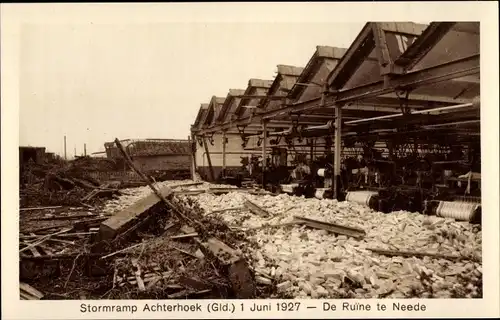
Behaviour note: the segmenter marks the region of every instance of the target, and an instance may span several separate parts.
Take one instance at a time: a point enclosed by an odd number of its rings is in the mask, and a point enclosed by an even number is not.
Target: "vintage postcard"
[[[2,309],[7,319],[140,318],[402,318],[499,316],[498,9],[497,2],[326,3],[230,3],[2,4]]]

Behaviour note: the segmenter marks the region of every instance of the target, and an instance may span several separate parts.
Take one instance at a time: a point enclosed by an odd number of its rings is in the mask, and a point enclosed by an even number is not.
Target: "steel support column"
[[[340,162],[341,160],[341,142],[342,144],[341,138],[342,130],[341,126],[342,120],[342,111],[341,106],[338,105],[334,107],[336,112],[335,125],[335,141],[334,148],[335,146],[334,158],[334,198],[339,199],[340,192],[340,188],[341,176],[340,178],[341,166]]]
[[[226,138],[227,140],[226,134],[226,130],[223,130],[222,133],[222,175],[225,176],[226,168],[226,147],[227,143]]]
[[[267,165],[267,153],[266,155],[267,147],[267,139],[268,135],[267,130],[267,122],[265,119],[262,123],[263,136],[262,145],[262,158],[263,156],[262,163],[262,187],[265,188],[266,177]]]

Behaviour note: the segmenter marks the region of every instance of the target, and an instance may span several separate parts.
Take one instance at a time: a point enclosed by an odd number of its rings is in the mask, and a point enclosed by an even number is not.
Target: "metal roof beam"
[[[361,100],[395,92],[400,90],[413,88],[432,84],[479,73],[479,66],[480,54],[471,56],[453,61],[440,65],[401,75],[396,76],[386,83],[380,81],[351,89],[330,93],[326,97],[323,106],[321,103],[321,98],[312,99],[308,101],[290,105],[280,109],[265,112],[216,126],[197,131],[201,134],[208,132],[220,131],[224,129],[228,129],[237,125],[243,125],[257,122],[263,119],[271,119],[281,115],[286,115],[295,112],[299,113],[319,107],[333,106],[337,104],[344,104],[352,101]]]

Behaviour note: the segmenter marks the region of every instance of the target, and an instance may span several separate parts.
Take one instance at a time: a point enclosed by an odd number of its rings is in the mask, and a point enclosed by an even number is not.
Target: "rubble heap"
[[[94,205],[100,202],[99,198],[109,198],[119,193],[116,187],[109,184],[101,185],[100,182],[92,178],[87,174],[89,169],[96,169],[87,163],[89,161],[76,160],[68,164],[47,164],[43,165],[31,164],[26,164],[21,168],[20,177],[20,203],[21,207],[28,207],[48,205],[57,205],[80,206],[83,201]]]
[[[179,298],[196,297],[203,298],[254,297],[253,278],[237,248],[245,239],[231,230],[223,222],[206,216],[193,199],[169,197],[171,205],[167,206],[144,188],[130,189],[98,214],[86,213],[94,218],[92,225],[87,221],[75,221],[78,211],[67,208],[35,208],[22,223],[20,239],[21,280],[25,286],[33,285],[44,294],[46,300],[61,297],[68,299],[101,298],[131,299],[154,298]],[[110,221],[116,221],[116,216],[124,217],[130,213],[132,218],[126,224],[119,224],[112,237],[102,242],[103,226],[114,226]],[[44,219],[62,221],[39,229],[29,222]],[[165,182],[158,185],[173,185],[173,182]],[[174,212],[175,207],[181,214]]]
[[[425,216],[417,213],[399,212],[384,214],[353,203],[293,197],[286,195],[272,196],[256,196],[235,192],[216,197],[210,194],[201,194],[196,196],[197,201],[204,209],[207,215],[213,215],[227,222],[232,229],[245,232],[256,246],[248,246],[256,273],[261,276],[260,282],[275,286],[278,291],[297,297],[328,298],[346,297],[361,298],[460,297],[480,297],[482,293],[481,236],[480,226],[432,216]],[[365,230],[366,235],[361,239],[330,233],[325,230],[309,229],[303,225],[293,225],[296,215],[331,223],[336,223]],[[270,213],[268,217],[262,217],[244,209],[248,199]],[[440,258],[399,256],[398,251],[422,252],[438,254]],[[393,256],[380,255],[376,253],[377,249],[388,250]],[[238,209],[223,211],[227,208]]]

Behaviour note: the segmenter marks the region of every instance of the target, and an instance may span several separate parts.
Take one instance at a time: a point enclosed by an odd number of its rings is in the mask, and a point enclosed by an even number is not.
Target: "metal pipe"
[[[292,133],[292,128],[282,131],[276,132],[272,132],[268,133],[269,138],[270,137],[283,135],[287,135],[291,133]]]
[[[410,112],[411,115],[418,114],[424,114],[436,112],[449,111],[466,108],[472,107],[474,105],[471,103],[467,103],[465,104],[461,104],[453,106],[442,107],[430,109],[420,110]],[[350,125],[380,120],[390,119],[400,117],[404,115],[403,113],[397,113],[399,114],[394,114],[375,117],[345,122],[346,125]]]
[[[466,120],[468,121],[463,121],[448,123],[441,124],[427,125],[422,128],[433,128],[447,126],[461,125],[465,124],[469,124],[480,123],[480,120]]]
[[[301,130],[306,132],[308,132],[306,131],[322,130],[329,130],[334,128],[335,127],[334,122],[335,121],[331,120],[327,123],[323,125],[313,126],[307,127]]]

